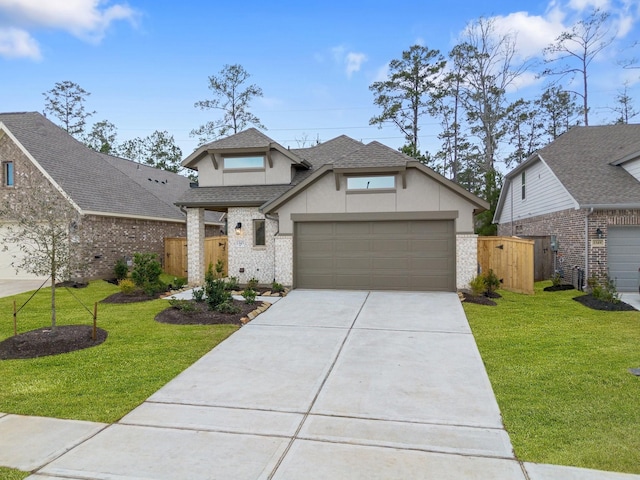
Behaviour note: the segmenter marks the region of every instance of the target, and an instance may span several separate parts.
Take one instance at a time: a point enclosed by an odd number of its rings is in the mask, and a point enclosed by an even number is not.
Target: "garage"
[[[8,244],[3,241],[0,250],[0,279],[6,280],[25,279],[34,279],[41,278],[23,271],[16,273],[15,269],[11,264],[17,261],[14,256],[22,257],[18,244]],[[6,232],[6,227],[0,226],[0,239],[4,239]]]
[[[640,260],[640,227],[608,227],[607,249],[609,273],[610,277],[616,281],[618,291],[625,292],[638,291]]]
[[[379,290],[446,291],[456,291],[456,267],[455,230],[454,219],[439,220],[328,221],[294,222],[294,283],[297,288]]]

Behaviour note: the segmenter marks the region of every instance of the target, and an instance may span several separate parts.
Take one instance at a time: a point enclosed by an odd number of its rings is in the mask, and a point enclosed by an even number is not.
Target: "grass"
[[[27,360],[0,360],[0,412],[113,423],[140,404],[153,393],[236,330],[237,326],[227,325],[195,326],[161,324],[154,321],[154,316],[169,305],[165,299],[122,305],[98,304],[98,326],[108,331],[108,338],[102,345],[70,353]],[[58,325],[92,323],[92,316],[72,295],[74,295],[92,311],[94,303],[118,291],[117,287],[102,281],[97,281],[82,289],[57,289]],[[18,315],[18,333],[50,325],[50,289],[42,289]],[[16,298],[18,307],[28,299],[29,293],[0,299],[0,341],[13,335],[12,301]]]
[[[551,282],[536,283],[535,296],[500,291],[504,298],[497,300],[498,307],[463,304],[487,370],[517,456],[524,461],[555,464],[640,474],[640,378],[631,375],[626,369],[640,367],[640,312],[607,312],[592,310],[571,299],[580,293],[574,291],[554,292],[541,291]]]
[[[0,467],[0,478],[4,480],[22,480],[31,475],[29,472],[24,472],[17,470],[4,467]]]

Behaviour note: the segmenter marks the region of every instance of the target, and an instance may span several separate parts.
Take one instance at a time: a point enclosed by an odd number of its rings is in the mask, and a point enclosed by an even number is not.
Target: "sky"
[[[249,82],[261,86],[264,96],[253,101],[250,109],[267,128],[266,134],[282,145],[297,148],[345,134],[364,143],[376,140],[396,149],[405,143],[402,134],[391,126],[369,126],[369,119],[380,112],[368,86],[386,77],[389,62],[416,43],[446,54],[457,42],[469,21],[482,17],[494,19],[497,30],[516,34],[520,59],[540,60],[543,49],[574,23],[597,7],[612,14],[614,44],[595,59],[590,69],[591,124],[611,123],[615,96],[627,81],[628,92],[640,110],[640,69],[623,69],[618,62],[640,55],[640,48],[631,48],[640,38],[640,0],[496,0],[489,2],[466,0],[341,0],[273,1],[59,0],[0,0],[0,112],[44,111],[44,93],[58,82],[70,80],[90,92],[85,108],[96,112],[91,121],[109,120],[117,126],[119,141],[151,134],[154,130],[168,130],[187,157],[197,146],[197,138],[189,136],[191,130],[219,116],[219,112],[195,109],[194,103],[211,97],[207,77],[218,74],[226,64],[241,64],[251,75]],[[542,90],[546,81],[530,72],[508,95],[529,98]],[[421,148],[430,151],[437,145],[438,121],[427,119],[422,121]]]

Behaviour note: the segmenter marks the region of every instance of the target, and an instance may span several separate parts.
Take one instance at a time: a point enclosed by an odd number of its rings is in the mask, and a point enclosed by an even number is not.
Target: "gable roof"
[[[213,152],[221,154],[235,154],[263,152],[267,153],[273,150],[279,151],[292,161],[293,164],[298,165],[304,168],[308,168],[312,166],[299,157],[289,149],[284,148],[273,140],[255,128],[250,128],[236,134],[205,144],[199,147],[182,162],[182,166],[197,170],[196,164],[198,160],[207,154]]]
[[[609,125],[604,126],[574,127],[534,154],[519,166],[507,174],[503,193],[511,180],[534,162],[543,161],[558,179],[581,208],[604,208],[636,205],[640,207],[640,183],[620,165],[626,161],[640,156],[640,125]],[[505,202],[501,195],[496,216]]]
[[[65,131],[37,112],[0,113],[0,128],[4,128],[18,143],[24,153],[41,168],[62,191],[79,207],[82,212],[116,216],[128,216],[185,222],[185,214],[173,203],[189,188],[190,180],[183,176],[94,151],[72,137]]]

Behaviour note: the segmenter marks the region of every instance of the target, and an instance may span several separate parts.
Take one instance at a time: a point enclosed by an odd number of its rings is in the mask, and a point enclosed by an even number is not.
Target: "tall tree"
[[[123,142],[118,149],[117,153],[121,156],[140,163],[164,170],[179,173],[183,170],[180,164],[182,157],[182,151],[175,143],[174,137],[166,131],[155,131],[151,135],[141,138],[136,138]]]
[[[582,90],[572,91],[582,99],[582,109],[584,125],[589,126],[589,108],[588,85],[589,68],[595,57],[613,42],[614,38],[609,32],[608,20],[609,14],[596,8],[587,19],[581,20],[574,24],[571,29],[560,34],[551,45],[544,50],[545,60],[546,65],[553,65],[542,71],[542,76],[557,76],[561,79],[569,77],[570,81],[578,75]]]
[[[542,119],[539,111],[534,102],[519,99],[510,105],[507,109],[505,117],[506,133],[509,144],[513,146],[513,149],[505,159],[505,163],[508,168],[519,164],[526,159],[536,150],[542,145],[543,127]]]
[[[190,132],[190,136],[197,136],[201,145],[222,136],[237,133],[250,125],[265,129],[258,118],[249,110],[251,101],[258,97],[262,97],[263,93],[261,88],[255,84],[244,86],[251,75],[239,64],[225,65],[218,75],[209,77],[209,88],[213,93],[214,98],[196,102],[194,106],[203,110],[221,110],[223,117],[206,123]]]
[[[374,94],[374,104],[382,108],[382,113],[370,119],[369,124],[381,126],[385,123],[392,123],[402,132],[406,139],[407,152],[414,157],[418,156],[419,144],[420,118],[428,113],[428,104],[446,64],[445,60],[438,50],[432,50],[425,46],[413,45],[408,51],[403,51],[401,59],[395,59],[390,62],[388,80],[375,82],[369,87]]]
[[[539,98],[535,100],[536,106],[540,109],[544,133],[548,136],[550,140],[554,140],[569,129],[570,127],[579,123],[576,119],[580,112],[580,109],[575,101],[575,95],[570,92],[562,90],[560,86],[551,86],[545,90]]]
[[[81,255],[73,249],[78,243],[74,240],[81,222],[81,214],[49,183],[36,182],[39,172],[25,165],[15,180],[15,187],[10,196],[6,196],[0,207],[0,217],[9,221],[4,231],[3,244],[14,243],[19,245],[20,255],[16,255],[12,264],[17,271],[23,271],[39,276],[49,276],[51,283],[51,328],[56,329],[56,283],[62,279],[68,279],[73,272],[81,268],[80,261]]]
[[[85,109],[85,102],[90,93],[86,91],[77,84],[70,81],[62,81],[55,84],[54,88],[42,94],[45,96],[45,113],[49,113],[60,121],[60,126],[77,139],[81,140],[85,130],[86,121],[94,112],[87,112]]]
[[[113,153],[117,150],[117,130],[114,124],[107,120],[103,120],[95,123],[92,127],[91,131],[85,136],[85,144],[89,147],[99,152],[108,154]]]

